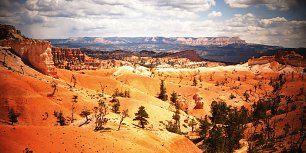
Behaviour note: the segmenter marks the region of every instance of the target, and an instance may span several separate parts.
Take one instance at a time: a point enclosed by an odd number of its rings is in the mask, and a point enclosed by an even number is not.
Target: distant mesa
[[[50,39],[51,42],[55,44],[75,43],[88,44],[118,44],[116,45],[130,44],[174,44],[178,45],[183,44],[181,45],[202,46],[207,46],[211,45],[216,46],[224,46],[234,44],[238,45],[242,45],[246,44],[246,41],[241,39],[238,37],[201,37],[197,38],[191,37],[76,37],[78,38],[72,37],[74,38],[62,39]]]

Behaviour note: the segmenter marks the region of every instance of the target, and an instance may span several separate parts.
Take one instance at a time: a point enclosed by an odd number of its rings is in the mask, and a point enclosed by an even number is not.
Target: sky
[[[144,37],[148,36],[181,37],[216,37],[220,36],[239,37],[249,43],[256,43],[288,47],[306,47],[306,0],[0,0],[0,23],[13,25],[22,32],[25,36],[37,39],[64,38],[75,37],[114,37],[118,36],[133,37],[139,36]]]

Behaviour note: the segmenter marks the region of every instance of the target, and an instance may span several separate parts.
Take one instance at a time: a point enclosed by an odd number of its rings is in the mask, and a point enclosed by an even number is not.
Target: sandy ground
[[[281,95],[296,95],[302,87],[306,88],[305,80],[301,80],[300,75],[301,69],[274,63],[250,67],[246,64],[231,66],[203,67],[194,69],[159,68],[154,71],[154,75],[147,69],[143,67],[134,68],[127,66],[112,69],[75,71],[58,69],[59,79],[54,79],[38,72],[26,65],[17,57],[13,55],[8,55],[5,61],[10,68],[3,66],[1,61],[0,72],[0,143],[1,152],[19,152],[28,147],[38,152],[50,151],[55,152],[94,152],[98,151],[111,152],[199,152],[195,145],[185,137],[166,132],[164,123],[171,120],[175,110],[170,101],[163,101],[157,98],[161,80],[165,80],[165,84],[168,96],[174,91],[178,93],[180,101],[184,101],[188,106],[186,113],[181,111],[181,130],[187,133],[192,130],[185,121],[194,117],[201,118],[210,114],[210,104],[214,101],[224,101],[233,107],[239,107],[244,106],[250,109],[253,103],[263,97],[267,93],[271,93],[273,89],[269,84],[270,80],[278,77],[280,73],[285,73],[287,81],[281,90]],[[93,132],[93,123],[80,128],[76,127],[85,120],[78,115],[85,107],[91,109],[98,105],[98,100],[102,99],[110,105],[111,96],[116,89],[123,91],[130,91],[131,98],[119,98],[121,110],[128,109],[130,117],[126,118],[125,123],[121,131],[116,131],[119,121],[119,115],[112,113],[108,115],[110,122],[105,126],[111,130],[102,132]],[[78,101],[75,106],[75,123],[70,126],[61,127],[55,126],[56,120],[53,115],[53,111],[62,111],[65,116],[70,116],[72,99],[73,95],[78,95]],[[149,124],[147,130],[141,130],[134,126],[135,122],[132,119],[140,106],[144,106],[149,115]],[[298,103],[297,111],[291,112],[287,116],[281,115],[277,116],[274,120],[280,120],[277,126],[283,126],[286,120],[297,120],[297,114],[305,104]],[[16,126],[9,126],[7,116],[9,107],[22,114]],[[194,109],[195,103],[193,97],[196,93],[202,97],[203,109]],[[52,92],[51,81],[58,83],[55,95],[51,97],[46,96]],[[76,87],[71,88],[72,83],[70,82],[72,74],[76,76],[77,82]],[[249,101],[245,101],[244,92],[250,93]],[[101,97],[101,85],[105,86],[104,97]],[[197,81],[197,85],[193,86],[194,77]],[[3,59],[3,50],[1,50],[0,59]],[[234,95],[236,97],[230,100],[230,95]],[[245,150],[245,144],[239,151]],[[278,135],[283,131],[277,131]],[[301,95],[299,101],[303,100]]]

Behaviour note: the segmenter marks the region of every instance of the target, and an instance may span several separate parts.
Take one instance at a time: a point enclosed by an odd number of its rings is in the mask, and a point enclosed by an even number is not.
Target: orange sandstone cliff
[[[51,52],[51,47],[52,47],[50,42],[42,40],[35,40],[27,38],[21,35],[21,33],[12,26],[8,25],[1,25],[0,23],[0,46],[7,47],[11,47],[14,53],[21,57],[22,59],[34,68],[40,72],[47,75],[51,76],[58,79],[56,67],[54,65],[53,58]]]

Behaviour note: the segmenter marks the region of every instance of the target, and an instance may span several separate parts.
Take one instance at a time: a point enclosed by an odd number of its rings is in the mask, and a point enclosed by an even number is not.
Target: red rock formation
[[[171,57],[184,58],[186,58],[190,60],[196,62],[200,62],[204,60],[198,55],[196,51],[192,50],[185,50],[187,51],[183,51],[172,54],[167,57]]]
[[[304,59],[302,55],[300,55],[297,53],[293,51],[278,51],[276,55],[275,56],[275,60],[280,63],[286,65],[290,65],[298,67],[305,67],[306,65],[306,59]]]
[[[259,58],[252,58],[248,60],[248,65],[250,66],[257,65],[261,65],[273,62],[274,60],[275,62],[275,60],[274,56],[263,56]]]
[[[193,97],[194,100],[196,105],[194,108],[195,109],[203,109],[203,104],[202,99],[203,99],[199,94],[195,94]]]
[[[306,59],[304,59],[302,55],[300,55],[293,51],[279,51],[273,56],[265,56],[258,58],[253,58],[248,60],[248,64],[249,66],[256,65],[260,65],[270,63],[275,61],[281,64],[286,65],[290,65],[298,67],[305,67],[306,65]]]
[[[53,77],[58,78],[56,69],[53,62],[53,58],[51,52],[51,46],[50,42],[41,40],[35,40],[27,38],[21,35],[19,31],[16,30],[13,26],[5,25],[0,25],[0,46],[9,47],[11,47],[15,53],[19,56],[25,61],[29,62],[34,68],[42,73]]]
[[[63,68],[71,70],[84,70],[82,69],[93,70],[98,69],[100,66],[100,61],[87,56],[81,52],[82,51],[78,48],[64,48],[52,47],[52,51],[54,63],[55,66],[59,68]]]

